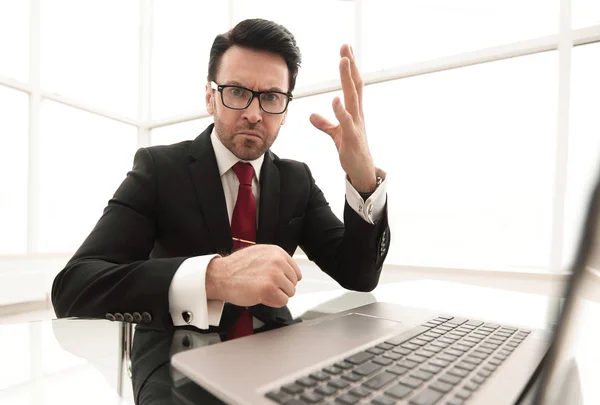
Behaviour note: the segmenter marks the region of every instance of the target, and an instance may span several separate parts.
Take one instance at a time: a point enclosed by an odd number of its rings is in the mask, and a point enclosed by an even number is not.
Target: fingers
[[[341,47],[340,56],[343,57],[347,57],[350,61],[350,66],[351,76],[355,86],[356,91],[358,95],[358,99],[361,111],[362,111],[362,102],[363,88],[364,86],[362,78],[359,71],[357,62],[354,53],[353,48],[346,44]]]
[[[318,114],[312,114],[310,117],[310,122],[318,129],[322,131],[331,136],[336,126],[320,115]]]
[[[280,280],[278,280],[278,284],[281,291],[282,290],[288,297],[292,297],[295,295],[296,289],[295,285],[296,284],[291,281],[285,276],[281,276]]]
[[[293,258],[286,253],[286,257],[287,263],[291,266],[294,271],[298,281],[300,281],[302,278],[302,274],[297,264],[293,259]]]
[[[353,119],[351,113],[345,109],[341,102],[339,97],[335,97],[332,103],[332,106],[337,119],[344,128],[350,129],[353,125]]]
[[[289,300],[289,296],[280,289],[276,289],[273,293],[266,298],[262,303],[267,306],[275,308],[279,308],[287,305]]]
[[[344,104],[347,111],[354,117],[358,117],[360,110],[359,100],[358,95],[355,84],[352,77],[350,63],[350,59],[346,57],[343,57],[340,62],[339,68],[342,87],[344,98]]]

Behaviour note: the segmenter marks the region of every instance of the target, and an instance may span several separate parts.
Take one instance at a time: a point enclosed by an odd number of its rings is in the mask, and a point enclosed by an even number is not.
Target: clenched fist
[[[297,265],[287,252],[275,245],[268,245],[260,244],[239,250],[229,256],[215,258],[209,263],[206,273],[206,290],[208,299],[218,299],[239,306],[251,306],[259,304],[277,308],[285,306],[290,297],[294,296],[297,282],[302,279],[302,275]]]

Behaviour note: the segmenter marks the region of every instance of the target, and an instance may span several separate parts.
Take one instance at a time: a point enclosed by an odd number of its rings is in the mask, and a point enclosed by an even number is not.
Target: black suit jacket
[[[112,318],[116,314],[135,315],[144,314],[143,324],[153,328],[169,328],[174,326],[169,312],[168,293],[172,278],[183,261],[191,257],[216,253],[229,254],[233,248],[224,194],[213,148],[210,139],[212,124],[193,141],[187,141],[172,145],[143,148],[137,151],[132,169],[115,193],[95,227],[72,258],[54,280],[51,298],[58,317]],[[332,212],[323,194],[316,184],[307,165],[296,161],[282,159],[268,150],[261,169],[259,219],[257,234],[257,243],[278,245],[292,255],[299,244],[311,260],[346,289],[369,292],[377,285],[389,242],[387,212],[376,225],[368,224],[346,204],[343,224]],[[288,307],[278,309],[258,305],[251,308],[254,316],[266,322],[288,323],[292,321]],[[238,307],[227,305],[219,329],[227,328],[237,316]]]

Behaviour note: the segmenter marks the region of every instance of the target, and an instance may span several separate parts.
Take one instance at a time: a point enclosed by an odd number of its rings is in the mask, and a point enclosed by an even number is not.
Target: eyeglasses
[[[222,101],[225,106],[231,109],[238,110],[244,110],[249,106],[255,97],[258,97],[260,108],[265,112],[271,114],[281,114],[285,112],[289,103],[293,98],[292,93],[287,93],[275,91],[269,91],[257,92],[240,86],[230,85],[219,85],[211,80],[211,88],[220,92]]]

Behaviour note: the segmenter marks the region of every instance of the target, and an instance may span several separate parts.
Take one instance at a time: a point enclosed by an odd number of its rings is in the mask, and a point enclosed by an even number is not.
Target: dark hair
[[[284,59],[287,65],[289,73],[289,87],[288,91],[291,93],[295,86],[296,79],[301,62],[301,54],[294,37],[288,29],[281,25],[274,22],[262,19],[247,19],[239,23],[232,29],[226,33],[218,35],[215,39],[211,48],[210,55],[208,73],[208,81],[215,81],[222,56],[229,48],[236,45],[242,47],[251,49],[271,52],[281,55]]]

